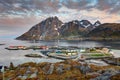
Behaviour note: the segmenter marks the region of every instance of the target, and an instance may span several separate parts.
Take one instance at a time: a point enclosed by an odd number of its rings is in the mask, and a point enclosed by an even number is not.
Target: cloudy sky
[[[77,19],[78,20],[86,19],[92,22],[93,23],[97,20],[101,21],[103,23],[108,23],[106,22],[113,23],[120,23],[120,0],[0,0],[0,38],[9,38],[9,37],[13,38],[19,35],[20,35],[28,30],[34,25],[37,23],[38,23],[48,17],[53,16],[58,16],[60,20],[61,20],[64,22],[68,22],[68,21]]]

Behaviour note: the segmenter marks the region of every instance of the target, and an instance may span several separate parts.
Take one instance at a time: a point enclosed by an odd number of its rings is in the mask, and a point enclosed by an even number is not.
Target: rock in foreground
[[[115,80],[117,76],[119,78],[118,80],[120,79],[120,67],[112,66],[101,66],[89,65],[85,63],[81,63],[77,61],[67,60],[66,61],[54,63],[46,63],[48,62],[41,63],[37,63],[39,64],[31,62],[22,64],[12,69],[9,69],[5,70],[5,79],[8,80],[104,80],[102,79],[111,80]],[[2,79],[2,73],[0,73],[0,79]]]

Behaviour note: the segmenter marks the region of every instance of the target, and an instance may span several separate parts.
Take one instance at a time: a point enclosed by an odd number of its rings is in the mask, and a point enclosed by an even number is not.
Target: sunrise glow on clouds
[[[79,20],[86,19],[92,22],[93,23],[97,20],[101,21],[103,23],[120,23],[120,0],[0,0],[0,36],[7,35],[7,30],[9,33],[9,34],[13,35],[16,33],[17,35],[21,34],[29,29],[34,25],[47,18],[48,17],[54,16],[58,16],[60,20],[64,21],[62,22],[67,22],[73,20]]]

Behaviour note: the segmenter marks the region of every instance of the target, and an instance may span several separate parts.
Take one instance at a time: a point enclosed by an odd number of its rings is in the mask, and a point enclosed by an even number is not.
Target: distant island
[[[101,24],[101,22],[100,21],[96,21],[93,25],[90,21],[86,20],[84,20],[78,21],[80,20],[75,20],[65,23],[64,23],[55,16],[56,17],[50,17],[42,21],[31,28],[31,29],[15,39],[20,40],[58,40],[56,39],[63,40],[120,40],[120,23],[107,23]]]

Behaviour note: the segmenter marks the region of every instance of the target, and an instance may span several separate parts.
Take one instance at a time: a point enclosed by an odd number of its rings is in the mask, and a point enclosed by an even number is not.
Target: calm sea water
[[[82,48],[91,47],[108,47],[112,49],[115,53],[116,58],[117,57],[120,57],[120,41],[40,41],[36,43],[28,41],[22,41],[10,39],[2,39],[1,38],[0,43],[5,43],[5,45],[1,45],[0,48],[0,65],[4,65],[9,66],[10,62],[11,62],[15,63],[13,64],[16,65],[27,62],[32,62],[30,61],[37,62],[54,62],[52,63],[56,62],[60,61],[60,60],[52,58],[30,58],[23,56],[26,54],[35,53],[39,53],[39,51],[35,50],[37,51],[31,50],[18,50],[14,51],[10,50],[6,50],[5,47],[12,46],[16,46],[14,45],[18,46],[22,45],[27,46],[37,45],[41,46],[39,45],[55,46],[77,46]]]

